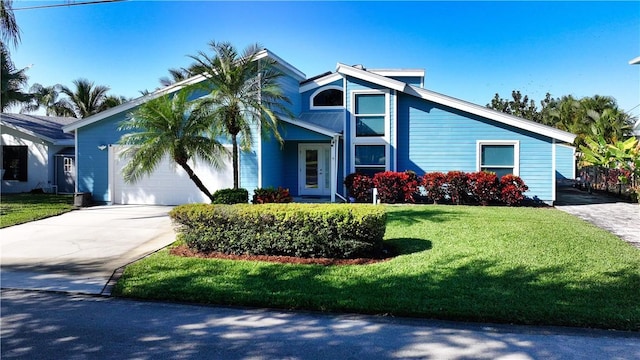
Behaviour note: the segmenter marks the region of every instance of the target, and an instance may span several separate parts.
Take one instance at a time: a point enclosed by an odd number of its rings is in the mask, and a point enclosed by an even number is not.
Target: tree
[[[23,106],[21,112],[33,112],[37,111],[42,107],[44,107],[46,116],[74,116],[65,105],[65,101],[59,98],[61,86],[58,84],[46,87],[38,83],[34,83],[29,89],[29,92],[32,96],[31,101]]]
[[[186,69],[182,68],[177,69],[175,68],[171,68],[168,70],[171,77],[164,76],[159,79],[161,85],[164,87],[174,84],[174,83],[188,79],[191,75],[190,71]]]
[[[231,43],[218,43],[213,41],[208,44],[214,55],[210,56],[200,50],[196,56],[189,56],[196,62],[191,68],[195,72],[204,75],[208,80],[201,83],[203,87],[209,94],[203,101],[201,105],[209,108],[213,116],[213,126],[230,137],[232,145],[233,180],[235,189],[239,188],[239,150],[238,137],[240,136],[240,145],[244,150],[252,147],[252,128],[261,129],[263,136],[272,136],[283,145],[283,140],[278,130],[279,113],[290,114],[285,104],[291,102],[284,94],[278,81],[284,74],[276,68],[277,63],[269,58],[256,59],[262,48],[257,44],[247,47],[241,55]]]
[[[143,176],[150,174],[155,170],[164,156],[168,155],[171,160],[183,168],[193,182],[209,199],[213,200],[211,194],[189,165],[189,161],[196,158],[206,162],[217,168],[221,168],[223,156],[228,156],[227,151],[220,142],[216,140],[218,134],[212,131],[209,111],[207,107],[198,106],[188,101],[195,88],[184,89],[173,96],[166,95],[152,100],[142,105],[136,110],[119,126],[119,130],[129,132],[121,137],[119,144],[130,145],[121,155],[129,160],[123,171],[124,180],[128,182],[135,182]]]
[[[610,169],[622,169],[627,170],[627,175],[624,174],[620,176],[620,180],[624,183],[632,183],[634,178],[637,184],[633,188],[640,200],[640,184],[637,183],[640,179],[640,143],[637,138],[631,137],[623,141],[615,141],[609,144],[602,135],[594,139],[587,137],[585,140],[585,145],[580,146],[581,155],[580,166],[601,166]]]
[[[65,94],[68,98],[64,100],[63,105],[69,113],[78,118],[84,118],[95,114],[106,109],[113,104],[106,102],[108,95],[109,87],[95,84],[86,79],[78,79],[73,81],[75,88],[73,90],[65,86],[61,86],[61,93]]]
[[[11,59],[9,53],[3,43],[0,43],[1,72],[0,75],[1,88],[0,96],[1,110],[3,112],[12,106],[17,106],[24,103],[28,103],[32,99],[31,95],[22,91],[22,90],[27,84],[28,78],[26,74],[26,69],[17,69]]]
[[[2,34],[2,42],[12,43],[15,48],[20,42],[20,30],[15,19],[13,11],[13,0],[0,0],[0,30]]]
[[[542,110],[539,111],[534,100],[530,100],[527,94],[523,97],[520,91],[512,90],[512,100],[503,99],[496,93],[490,104],[485,105],[489,108],[505,113],[541,123],[543,119],[542,114],[546,106],[551,101],[550,94],[547,93],[545,100],[541,101]]]

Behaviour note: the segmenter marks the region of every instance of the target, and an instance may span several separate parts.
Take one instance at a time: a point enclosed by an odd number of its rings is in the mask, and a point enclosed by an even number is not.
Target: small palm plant
[[[129,132],[122,136],[119,143],[123,145],[131,145],[119,155],[126,158],[128,162],[123,171],[124,181],[131,183],[135,182],[143,176],[151,174],[166,155],[183,169],[194,183],[208,198],[212,200],[212,195],[192,169],[189,161],[204,161],[215,168],[220,169],[224,161],[229,156],[228,152],[216,138],[219,134],[213,131],[211,126],[211,114],[207,107],[197,106],[197,102],[188,101],[195,89],[191,88],[186,88],[172,96],[165,95],[147,102],[134,111],[119,127],[120,131]]]

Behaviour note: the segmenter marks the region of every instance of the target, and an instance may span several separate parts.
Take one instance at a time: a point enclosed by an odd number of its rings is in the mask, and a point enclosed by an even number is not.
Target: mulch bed
[[[191,250],[185,245],[180,245],[169,250],[170,254],[178,256],[217,259],[239,260],[258,261],[272,262],[277,263],[300,264],[311,264],[328,266],[333,265],[362,265],[380,262],[388,260],[395,256],[392,251],[387,251],[385,257],[377,258],[334,259],[328,258],[305,258],[286,256],[254,255],[237,255],[218,253],[203,253]]]

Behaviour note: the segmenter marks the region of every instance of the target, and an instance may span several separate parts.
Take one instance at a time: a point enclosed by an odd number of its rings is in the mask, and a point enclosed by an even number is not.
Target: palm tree
[[[0,0],[0,30],[2,34],[2,42],[7,42],[12,43],[15,47],[19,44],[20,40],[20,30],[15,19],[13,11],[13,0]]]
[[[65,86],[61,86],[61,93],[65,94],[69,99],[65,99],[64,106],[71,114],[78,118],[84,118],[95,114],[105,109],[104,107],[104,103],[107,98],[107,93],[110,87],[99,85],[95,87],[94,83],[86,79],[79,79],[72,81],[75,87],[74,91]]]
[[[123,170],[124,181],[135,182],[143,176],[150,174],[155,170],[164,156],[168,155],[174,162],[182,167],[195,184],[208,198],[212,200],[212,194],[197,176],[189,165],[189,159],[203,160],[216,168],[221,168],[223,156],[228,156],[227,151],[220,142],[216,140],[217,134],[212,132],[210,117],[207,107],[196,107],[188,100],[195,88],[184,89],[173,96],[166,95],[152,100],[142,105],[135,111],[119,126],[119,130],[131,132],[122,136],[119,143],[125,145],[132,145],[121,154],[130,160]]]
[[[164,87],[171,85],[177,82],[185,80],[192,76],[188,69],[181,68],[177,69],[175,68],[171,68],[168,70],[170,77],[164,76],[159,79],[160,84]]]
[[[9,53],[3,43],[0,42],[1,73],[0,74],[1,90],[0,95],[1,111],[3,112],[12,106],[16,106],[31,101],[33,95],[23,92],[22,90],[27,84],[28,78],[26,74],[26,69],[17,69],[10,58]]]
[[[262,48],[257,44],[247,47],[241,55],[231,43],[218,43],[213,41],[208,44],[214,55],[210,56],[201,51],[196,56],[190,56],[196,63],[190,68],[195,73],[200,73],[209,80],[201,83],[210,96],[204,97],[201,105],[209,108],[212,113],[213,126],[231,138],[234,189],[239,188],[239,152],[238,135],[243,149],[252,148],[252,128],[259,128],[265,136],[272,135],[282,144],[283,140],[278,130],[279,113],[290,114],[284,103],[291,103],[284,94],[278,81],[284,74],[276,68],[277,63],[269,58],[256,59]]]
[[[33,112],[37,111],[42,107],[44,107],[46,116],[74,116],[65,106],[66,102],[59,97],[61,86],[58,84],[46,87],[38,83],[34,83],[29,89],[29,93],[32,95],[31,101],[22,107],[21,112]]]

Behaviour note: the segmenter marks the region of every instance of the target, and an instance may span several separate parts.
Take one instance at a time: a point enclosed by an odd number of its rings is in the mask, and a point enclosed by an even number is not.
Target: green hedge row
[[[228,205],[189,204],[176,207],[169,213],[181,237],[191,249],[203,252],[219,252],[227,254],[270,255],[291,256],[313,258],[345,258],[376,257],[382,254],[386,222],[386,215],[384,207],[369,205],[323,204],[266,204],[259,206],[244,204]]]

